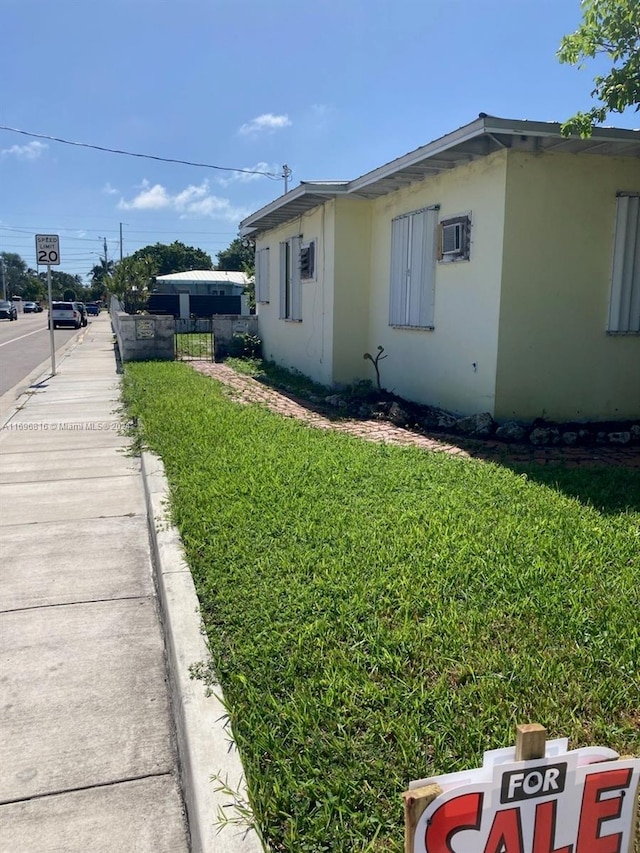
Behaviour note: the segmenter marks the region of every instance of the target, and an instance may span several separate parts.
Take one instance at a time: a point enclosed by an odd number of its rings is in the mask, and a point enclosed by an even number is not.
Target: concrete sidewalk
[[[210,745],[229,753],[229,735],[219,724],[216,732],[201,713],[186,736],[174,728],[184,709],[204,703],[204,686],[190,687],[188,673],[182,671],[183,686],[176,688],[167,664],[162,624],[197,637],[194,654],[205,656],[196,598],[177,599],[179,619],[160,610],[155,592],[153,562],[169,559],[182,587],[193,583],[180,555],[179,539],[162,558],[152,551],[146,497],[140,458],[127,454],[128,440],[121,434],[120,389],[109,316],[95,318],[60,362],[56,377],[47,377],[22,398],[0,431],[0,558],[3,562],[0,589],[0,680],[3,688],[0,730],[0,850],[23,853],[131,853],[258,849],[255,839],[214,833],[215,810],[209,801],[210,776],[225,768],[206,761]],[[192,777],[193,754],[181,761],[176,741],[186,741],[204,768],[195,782]],[[163,498],[157,470],[153,472],[156,506]],[[207,710],[219,715],[219,704]],[[195,786],[197,804],[190,806]]]

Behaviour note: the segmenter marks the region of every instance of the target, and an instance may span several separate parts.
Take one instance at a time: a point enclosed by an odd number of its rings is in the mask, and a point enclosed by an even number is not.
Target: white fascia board
[[[484,135],[485,129],[485,119],[478,119],[473,122],[460,128],[449,134],[399,158],[357,178],[348,184],[348,193],[356,192],[372,183],[391,176],[401,170],[443,153],[459,144]]]
[[[257,221],[263,217],[277,210],[288,203],[297,199],[306,193],[305,187],[300,185],[284,195],[279,197],[254,213],[242,220],[240,224],[240,233],[246,228],[251,226]]]
[[[396,173],[419,163],[423,163],[461,144],[470,140],[497,134],[516,136],[542,137],[563,139],[560,132],[561,123],[506,119],[489,116],[484,116],[447,135],[353,180],[348,187],[348,192],[353,193],[381,180],[392,176]],[[638,130],[613,128],[595,127],[591,139],[612,142],[638,142]],[[581,139],[576,134],[569,139]]]
[[[503,119],[495,117],[488,117],[484,119],[486,133],[495,133],[544,137],[560,137],[561,133],[561,123]],[[595,126],[590,139],[600,139],[604,141],[638,141],[639,130]],[[570,137],[562,137],[564,139],[582,139],[578,134],[574,134]]]
[[[246,229],[254,230],[259,227],[260,220],[293,202],[305,196],[320,196],[333,197],[346,192],[347,183],[324,183],[302,182],[300,185],[244,219],[240,224],[240,232],[241,236]]]

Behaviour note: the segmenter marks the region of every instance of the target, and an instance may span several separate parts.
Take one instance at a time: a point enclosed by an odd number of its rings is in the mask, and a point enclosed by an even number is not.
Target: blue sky
[[[510,118],[561,120],[592,105],[590,94],[596,62],[581,70],[559,64],[555,56],[561,37],[580,25],[580,0],[241,0],[0,0],[3,39],[0,54],[0,125],[101,146],[214,165],[279,174],[285,162],[293,171],[290,188],[302,180],[353,178],[475,119],[479,112]],[[106,237],[110,257],[119,258],[119,226],[122,222],[124,255],[149,244],[179,240],[214,255],[235,237],[239,220],[282,193],[283,180],[103,153],[0,130],[0,251],[18,252],[35,267],[34,233],[59,233],[63,271],[84,276],[97,261]],[[618,127],[638,127],[637,116],[631,109],[608,122]]]

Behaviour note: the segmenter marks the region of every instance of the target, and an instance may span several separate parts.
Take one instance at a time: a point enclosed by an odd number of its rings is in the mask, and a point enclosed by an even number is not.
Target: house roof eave
[[[269,230],[303,214],[328,200],[346,192],[347,182],[334,182],[303,182],[297,187],[262,208],[240,222],[240,236],[245,237],[254,235],[261,231]]]
[[[568,153],[633,157],[640,157],[640,130],[605,127],[595,127],[591,137],[584,139],[578,136],[561,137],[561,123],[506,119],[481,113],[478,118],[464,126],[348,182],[305,182],[243,220],[240,226],[241,236],[253,236],[279,226],[338,195],[369,199],[380,197],[415,182],[504,149],[518,150],[532,153],[560,151]]]

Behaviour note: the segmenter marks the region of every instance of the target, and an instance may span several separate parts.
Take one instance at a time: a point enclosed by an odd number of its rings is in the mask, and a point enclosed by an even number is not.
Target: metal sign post
[[[51,355],[51,372],[52,376],[56,375],[55,349],[54,332],[53,323],[51,318],[52,300],[51,266],[61,264],[60,260],[59,239],[58,235],[36,235],[36,254],[37,264],[47,266],[47,280],[49,315],[50,347]]]

